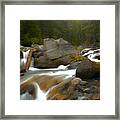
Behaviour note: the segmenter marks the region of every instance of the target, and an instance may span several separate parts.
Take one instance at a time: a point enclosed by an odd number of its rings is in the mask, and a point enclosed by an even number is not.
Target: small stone
[[[78,100],[89,100],[89,98],[85,96],[81,96],[83,97],[78,97]]]
[[[87,88],[83,90],[84,92],[89,93],[90,93],[90,88]]]

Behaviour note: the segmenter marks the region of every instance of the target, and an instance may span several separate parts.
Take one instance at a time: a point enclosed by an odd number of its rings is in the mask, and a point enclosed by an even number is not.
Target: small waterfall
[[[56,68],[42,69],[40,69],[32,67],[29,68],[29,73],[37,74],[42,75],[65,75],[66,77],[70,77],[74,76],[76,72],[76,68],[74,69],[70,69],[66,68],[70,65],[69,64],[65,66],[64,65],[60,65]]]
[[[23,58],[20,59],[20,60],[21,64],[20,62],[21,66],[25,66],[25,65],[27,61],[28,55],[30,51],[31,50],[29,50],[25,52],[23,51],[22,50]]]
[[[94,62],[100,62],[100,49],[94,49],[90,48],[86,48],[81,51],[81,55],[88,58],[90,60]]]
[[[62,83],[64,86],[67,81],[68,81],[68,82],[74,78],[70,76],[69,77],[62,73],[62,75],[56,74],[57,75],[53,75],[55,74],[43,75],[44,76],[40,75],[32,77],[26,81],[22,82],[21,85],[21,90],[20,99],[23,100],[47,100],[48,95],[51,90],[56,87],[58,87],[56,86],[60,83]],[[59,91],[59,88],[55,89]],[[63,79],[64,81],[64,82],[62,81]],[[57,92],[53,93],[56,94],[56,93]],[[62,93],[61,94],[62,96]]]
[[[35,88],[35,100],[46,100],[46,93],[45,93],[40,89],[39,85],[35,82],[33,84]]]
[[[23,60],[26,65],[27,60],[30,50],[27,50],[25,53],[23,50]]]
[[[28,90],[24,93],[20,95],[20,99],[23,100],[46,100],[46,93],[45,93],[40,89],[39,85],[35,82],[31,84],[35,85],[34,86],[34,90],[35,88],[33,95],[34,93],[34,97],[30,94]]]
[[[30,49],[25,52],[23,51],[22,50],[23,58],[20,59],[20,63],[21,69],[25,69],[26,63],[27,65],[29,55],[32,51]],[[29,67],[34,67],[34,58],[33,57],[30,59],[33,59],[29,62],[31,62]],[[30,57],[31,57],[31,56],[30,55]]]
[[[88,55],[88,59],[90,59],[92,61],[96,62],[100,62],[100,53],[94,53],[96,54],[92,54]]]
[[[68,65],[67,66],[61,65],[59,65],[57,69],[60,70],[66,70]]]
[[[57,72],[49,73],[49,75],[65,75],[65,78],[69,78],[75,75],[76,71],[76,69],[72,69],[70,70],[58,71]]]

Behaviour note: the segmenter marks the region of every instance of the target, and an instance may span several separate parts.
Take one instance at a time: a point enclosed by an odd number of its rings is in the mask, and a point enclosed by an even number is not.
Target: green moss
[[[82,61],[87,59],[87,58],[82,56],[79,54],[72,54],[74,55],[70,55],[71,61],[71,62],[75,61],[74,62],[78,61]]]

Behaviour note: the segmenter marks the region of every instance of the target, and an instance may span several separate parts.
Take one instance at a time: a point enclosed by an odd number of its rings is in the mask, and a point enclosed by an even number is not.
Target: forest
[[[30,46],[33,44],[43,44],[43,39],[47,38],[51,38],[56,39],[62,38],[67,41],[71,43],[72,45],[77,46],[81,46],[79,45],[86,46],[93,46],[100,47],[100,21],[98,20],[21,20],[20,23],[20,44],[23,46],[29,47]]]

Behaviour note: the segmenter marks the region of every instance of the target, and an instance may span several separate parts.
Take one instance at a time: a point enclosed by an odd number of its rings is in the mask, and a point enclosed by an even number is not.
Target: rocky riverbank
[[[32,99],[37,100],[45,99],[50,100],[99,100],[100,98],[100,50],[96,48],[89,48],[77,49],[72,45],[68,42],[61,38],[56,40],[48,38],[44,40],[44,44],[42,45],[33,45],[30,47],[25,47],[21,46],[20,59],[21,57],[21,73],[23,73],[21,77],[20,91],[22,100]],[[32,71],[30,66],[32,62],[32,69],[34,66],[34,70]]]
[[[20,87],[21,89],[21,99],[27,99],[42,100],[43,98],[47,100],[99,100],[100,98],[100,84],[98,80],[90,80],[84,81],[79,78],[73,77],[69,78],[65,78],[65,76],[61,75],[39,75],[41,76],[36,75],[29,79],[25,82],[21,83]],[[38,94],[42,92],[44,95],[44,97]]]

